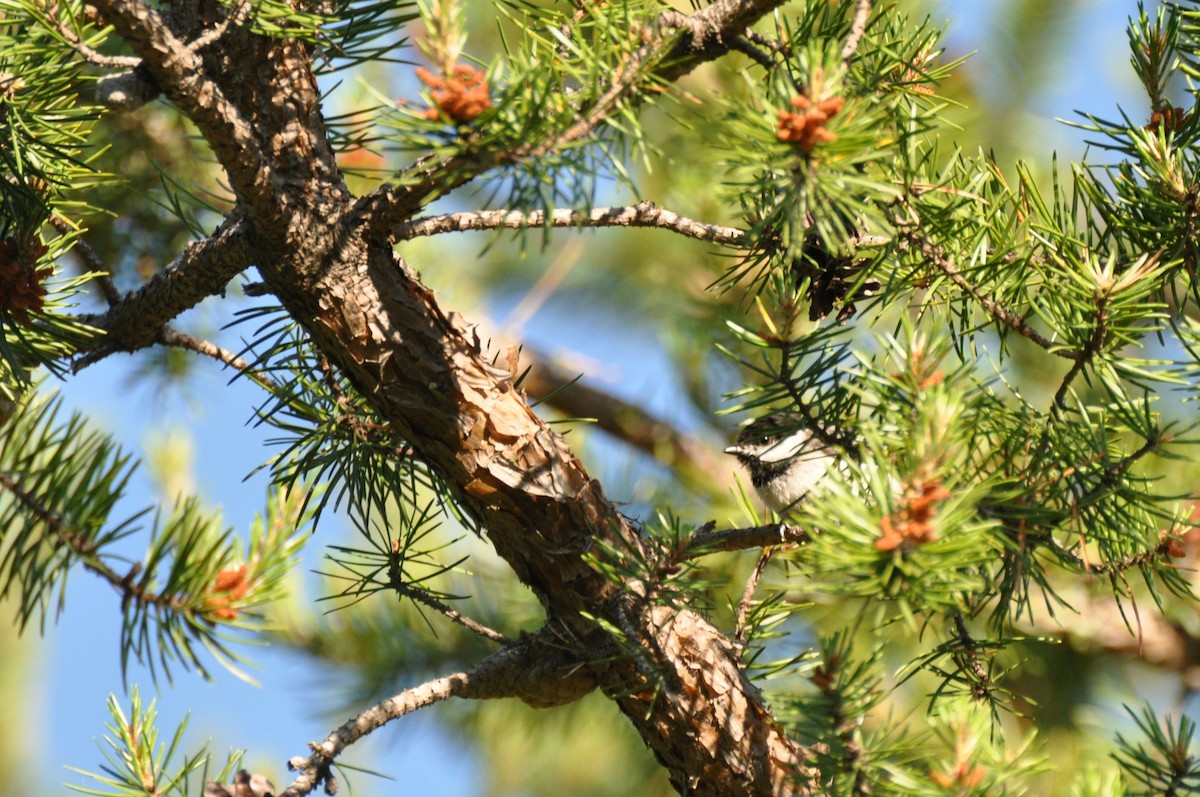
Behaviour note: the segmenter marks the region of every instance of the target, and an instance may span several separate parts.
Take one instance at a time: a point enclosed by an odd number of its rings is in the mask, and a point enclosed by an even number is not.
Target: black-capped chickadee
[[[837,458],[837,454],[808,428],[800,418],[783,413],[775,413],[757,420],[745,427],[739,434],[735,445],[726,448],[725,452],[734,455],[746,468],[758,495],[771,510],[784,514],[794,508],[825,475]]]

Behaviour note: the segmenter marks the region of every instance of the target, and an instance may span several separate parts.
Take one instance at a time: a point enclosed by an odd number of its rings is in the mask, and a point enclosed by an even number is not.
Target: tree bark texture
[[[390,189],[356,201],[342,181],[329,146],[307,53],[301,43],[255,37],[237,25],[197,54],[186,46],[200,28],[193,20],[220,19],[224,12],[210,0],[176,3],[169,19],[137,0],[97,0],[99,9],[133,48],[166,96],[195,122],[221,162],[239,202],[238,210],[210,239],[196,245],[159,278],[93,322],[112,334],[96,346],[130,350],[149,344],[157,327],[213,292],[244,267],[256,265],[268,286],[331,362],[344,372],[380,415],[440,477],[518,577],[538,595],[566,650],[632,721],[682,795],[802,795],[816,792],[805,747],[788,739],[745,674],[738,647],[707,620],[684,606],[655,606],[635,583],[619,584],[597,573],[584,556],[599,549],[633,550],[644,544],[637,526],[621,515],[558,434],[534,414],[508,371],[490,363],[471,327],[444,309],[395,250],[388,230],[412,217],[435,187],[434,181],[397,199]],[[707,58],[720,53],[718,6],[741,28],[776,5],[724,2],[705,10],[703,38],[679,23],[680,35],[666,44],[675,55],[671,76],[682,74],[693,51]],[[589,615],[627,632],[624,650]]]

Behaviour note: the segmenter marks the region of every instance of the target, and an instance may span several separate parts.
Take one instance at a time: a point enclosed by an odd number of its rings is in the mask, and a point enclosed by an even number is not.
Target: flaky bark
[[[196,52],[187,45],[203,27],[194,23],[221,15],[216,3],[179,4],[170,20],[136,0],[98,0],[96,5],[134,49],[165,95],[194,121],[225,168],[239,202],[238,216],[137,294],[90,320],[111,334],[95,346],[128,351],[148,344],[165,321],[221,287],[239,269],[252,264],[321,350],[439,475],[518,577],[538,594],[565,650],[632,721],[681,793],[713,796],[808,794],[815,790],[804,747],[788,739],[747,677],[736,645],[700,615],[684,607],[652,606],[633,584],[617,584],[593,570],[584,555],[599,549],[632,550],[643,544],[637,528],[619,513],[562,439],[534,414],[508,372],[489,363],[470,327],[441,309],[434,296],[395,253],[389,236],[446,183],[434,164],[422,189],[387,190],[355,203],[334,166],[306,52],[295,42],[257,39],[238,26]],[[660,46],[672,54],[662,75],[675,78],[703,59],[726,52],[725,42],[779,3],[723,1],[691,17],[673,16],[663,22]],[[619,648],[591,617],[600,617],[626,634],[629,647]]]

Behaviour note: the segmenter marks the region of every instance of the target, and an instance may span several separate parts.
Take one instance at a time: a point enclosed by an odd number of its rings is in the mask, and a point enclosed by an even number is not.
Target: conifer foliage
[[[1056,761],[1038,725],[1067,721],[1033,702],[1088,651],[1139,658],[1176,674],[1195,671],[1195,400],[1200,394],[1198,247],[1200,6],[1174,2],[1130,20],[1128,46],[1150,113],[1101,112],[1079,118],[1093,143],[1091,163],[1006,163],[956,148],[941,87],[960,65],[943,54],[936,26],[884,0],[722,0],[683,8],[646,0],[0,0],[0,583],[22,629],[52,623],[67,579],[100,578],[116,589],[123,631],[112,653],[163,678],[206,676],[214,662],[236,669],[246,642],[266,635],[330,658],[351,648],[367,682],[373,666],[428,668],[384,640],[439,628],[446,669],[386,700],[370,699],[323,740],[298,739],[278,794],[335,793],[340,761],[364,735],[443,701],[512,698],[552,712],[597,692],[647,747],[676,793],[692,795],[1021,794],[1071,782],[1076,794],[1176,795],[1200,790],[1192,720],[1135,704],[1100,754]],[[718,486],[735,465],[710,456],[716,449],[481,327],[442,299],[462,273],[488,285],[474,254],[429,255],[447,233],[512,231],[528,248],[601,227],[588,241],[644,234],[703,247],[644,250],[610,275],[646,289],[648,306],[688,327],[674,349],[691,387],[680,399],[732,437],[736,423],[778,414],[837,462],[785,516],[760,517],[756,499]],[[136,461],[83,417],[63,413],[53,383],[86,368],[118,368],[115,354],[167,351],[214,359],[263,390],[255,418],[276,432],[268,507],[244,540],[195,497],[128,515],[119,506]],[[267,780],[183,745],[182,727],[161,743],[154,709],[133,690],[128,708],[117,698],[96,794],[265,794]],[[669,466],[680,502],[635,513],[612,499],[554,420],[582,416]],[[326,638],[289,636],[270,622],[306,545],[327,546],[328,580],[342,605]],[[468,555],[451,529],[483,541],[502,580],[528,588],[529,602],[460,600],[492,583],[464,575]],[[178,317],[207,299],[235,308],[240,352],[182,331]],[[332,510],[348,512],[360,534],[349,546],[321,539]],[[337,80],[359,81],[361,106],[335,113]],[[400,76],[410,95],[391,98],[362,75]],[[354,628],[366,606],[391,630],[373,635]],[[146,545],[139,562],[115,552],[132,538]],[[1079,617],[1117,618],[1098,631]]]

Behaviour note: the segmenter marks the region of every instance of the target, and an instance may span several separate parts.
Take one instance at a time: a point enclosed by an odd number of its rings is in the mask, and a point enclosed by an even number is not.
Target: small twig
[[[154,340],[163,345],[186,349],[214,359],[236,370],[266,390],[278,396],[285,394],[285,388],[268,375],[256,369],[244,359],[209,341],[181,333],[165,325]],[[387,439],[387,430],[383,425],[364,420],[352,411],[351,401],[337,382],[327,360],[321,359],[327,383],[341,411],[335,420],[341,425],[347,427],[359,439],[376,445],[381,438]],[[110,350],[99,350],[76,361],[73,369],[77,371],[114,352]],[[291,411],[315,424],[321,423],[323,419],[298,405],[293,405]],[[391,454],[398,459],[410,457],[413,451],[406,447],[391,447]]]
[[[1164,441],[1161,430],[1156,426],[1143,445],[1133,452],[1108,466],[1102,478],[1102,483],[1108,484],[1123,474],[1138,460],[1157,449]]]
[[[611,85],[592,105],[582,117],[561,134],[540,143],[520,145],[510,152],[508,157],[516,161],[540,157],[556,150],[564,144],[581,139],[589,135],[606,120],[610,112],[617,107],[623,97],[633,92],[642,77],[642,66],[652,53],[656,52],[660,43],[653,36],[648,43],[644,44],[632,53],[624,64],[617,66]]]
[[[281,388],[276,381],[269,376],[255,370],[252,365],[232,352],[210,341],[182,333],[169,326],[164,326],[156,338],[159,343],[168,346],[186,349],[214,359],[238,371],[269,391],[278,392]]]
[[[309,758],[295,757],[288,762],[288,768],[299,773],[280,797],[300,797],[313,791],[320,783],[329,781],[332,776],[330,771],[333,761],[348,746],[391,721],[433,704],[464,693],[469,683],[470,675],[462,672],[438,678],[403,691],[354,716],[330,734],[323,742],[309,744],[312,754]]]
[[[729,43],[730,49],[740,52],[746,55],[761,66],[768,70],[774,69],[777,65],[775,61],[766,53],[761,50],[745,38],[741,37],[737,37]]]
[[[746,29],[742,34],[745,39],[752,43],[768,50],[774,53],[788,55],[791,51],[790,46],[782,44],[752,29]]]
[[[1063,378],[1052,400],[1049,411],[1046,417],[1033,459],[1038,460],[1044,455],[1049,444],[1051,428],[1054,421],[1059,418],[1066,409],[1066,396],[1072,382],[1095,357],[1099,352],[1107,333],[1107,317],[1105,311],[1108,295],[1102,295],[1098,299],[1096,310],[1096,324],[1083,348],[1075,353],[1073,364]]]
[[[735,624],[735,640],[741,644],[745,641],[747,619],[751,610],[755,591],[764,571],[772,556],[775,547],[765,547],[762,552],[754,569],[748,579],[739,602]]]
[[[1164,559],[1169,556],[1165,541],[1152,549],[1128,556],[1118,561],[1105,563],[1093,563],[1086,561],[1069,548],[1052,538],[1041,542],[1062,562],[1070,565],[1082,572],[1092,575],[1114,578],[1128,570],[1144,566]]]
[[[75,240],[72,249],[77,252],[86,270],[94,275],[107,304],[111,307],[119,303],[122,297],[112,280],[110,274],[93,248],[80,237]],[[49,221],[51,226],[63,236],[77,231],[70,221],[56,212],[50,216]]]
[[[848,430],[836,430],[816,416],[809,405],[794,378],[796,362],[791,359],[792,340],[788,339],[779,346],[781,354],[781,365],[779,381],[784,387],[806,427],[824,444],[842,451],[851,457],[856,457],[854,435]]]
[[[811,535],[799,526],[783,524],[767,524],[762,526],[714,531],[700,531],[691,538],[681,558],[691,559],[717,552],[726,552],[788,544],[804,544],[811,541]]]
[[[989,297],[979,288],[965,279],[952,261],[946,258],[942,248],[921,236],[911,224],[901,224],[898,228],[899,235],[915,247],[926,259],[940,270],[956,285],[971,295],[1000,323],[1056,356],[1073,361],[1080,358],[1080,353],[1058,346],[1028,325],[1025,321],[1005,306]]]
[[[135,563],[127,574],[121,575],[104,561],[94,540],[71,526],[68,520],[45,505],[39,498],[23,488],[19,482],[8,474],[0,473],[0,487],[12,495],[17,502],[43,523],[50,532],[77,557],[85,569],[107,581],[122,597],[122,604],[135,599],[139,603],[176,611],[184,608],[179,597],[170,598],[146,589],[140,583],[135,585],[134,580],[143,565],[139,562]]]
[[[644,201],[635,205],[623,207],[594,208],[588,211],[558,209],[551,211],[548,221],[543,211],[500,210],[465,212],[414,219],[395,228],[394,237],[399,240],[455,232],[502,229],[522,229],[543,227],[578,228],[621,226],[626,227],[653,227],[671,230],[685,236],[733,247],[743,248],[749,245],[746,232],[740,229],[696,221],[659,207],[651,201]]]
[[[55,19],[53,23],[56,30],[73,49],[88,62],[104,68],[117,69],[126,69],[137,66],[142,62],[141,58],[130,56],[108,56],[100,53],[84,43],[75,32],[66,27],[61,21]]]
[[[438,702],[454,697],[479,700],[518,697],[531,706],[547,707],[576,701],[592,691],[595,683],[572,655],[563,649],[557,630],[548,626],[533,634],[525,635],[517,642],[491,654],[467,671],[445,676],[408,689],[356,715],[334,731],[322,742],[309,744],[312,754],[309,758],[295,757],[288,762],[289,769],[299,773],[293,783],[278,797],[301,797],[332,778],[330,770],[335,758],[358,740],[391,721]]]
[[[1073,364],[1064,377],[1052,401],[1051,410],[1052,415],[1056,415],[1065,409],[1066,394],[1071,384],[1078,375],[1095,357],[1100,351],[1107,336],[1108,326],[1108,319],[1106,311],[1108,295],[1102,295],[1097,298],[1095,327],[1084,346],[1077,354]]]
[[[193,53],[197,52],[218,40],[227,32],[231,25],[242,25],[248,17],[251,6],[249,0],[236,0],[238,1],[217,26],[207,31],[188,44],[188,49]]]
[[[512,640],[501,633],[477,621],[458,612],[426,592],[394,580],[389,586],[397,592],[437,611],[450,620],[460,625],[475,634],[501,644],[506,645],[512,644]]]
[[[996,685],[991,676],[980,660],[981,655],[980,644],[970,635],[961,612],[955,612],[953,617],[959,644],[959,663],[971,672],[975,680],[972,684],[972,696],[976,699],[986,699],[991,697]]]
[[[844,65],[850,61],[857,49],[865,32],[871,11],[871,0],[859,0],[856,9],[850,32],[841,52],[840,57]]]

